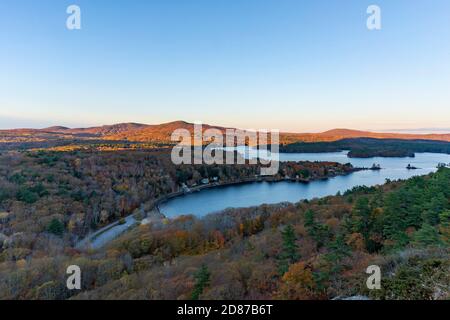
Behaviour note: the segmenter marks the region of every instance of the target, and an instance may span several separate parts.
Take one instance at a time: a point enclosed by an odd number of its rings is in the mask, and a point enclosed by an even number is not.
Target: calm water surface
[[[307,183],[290,182],[286,181],[273,183],[263,182],[227,186],[208,189],[174,198],[160,205],[160,211],[170,218],[185,214],[193,214],[197,216],[202,216],[228,208],[249,207],[264,204],[273,204],[287,201],[294,202],[304,199],[309,199],[331,195],[335,195],[338,191],[343,192],[359,185],[372,186],[385,183],[386,179],[396,180],[401,179],[407,179],[413,176],[427,174],[436,171],[438,163],[450,163],[450,155],[431,153],[417,153],[415,158],[383,158],[379,157],[364,159],[347,157],[347,151],[332,153],[301,153],[279,154],[280,161],[330,161],[342,163],[350,163],[356,167],[371,167],[374,163],[380,164],[383,169],[379,171],[359,171],[346,176],[335,177],[327,180],[315,181]],[[408,164],[421,169],[415,170],[406,170]],[[247,150],[246,158],[255,156],[254,152]],[[239,147],[238,151],[244,153],[243,149]]]

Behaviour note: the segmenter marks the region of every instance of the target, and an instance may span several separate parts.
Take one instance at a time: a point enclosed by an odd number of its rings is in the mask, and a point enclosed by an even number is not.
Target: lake
[[[186,214],[193,214],[199,217],[228,208],[248,207],[264,204],[273,204],[283,202],[297,202],[301,200],[327,196],[348,190],[360,185],[371,186],[385,183],[386,179],[396,180],[405,179],[418,175],[424,175],[436,171],[439,163],[450,163],[450,155],[446,154],[426,153],[417,153],[415,158],[349,158],[346,151],[329,153],[283,153],[279,155],[280,161],[329,161],[343,163],[350,163],[355,167],[370,167],[375,163],[381,165],[382,171],[359,171],[346,176],[340,176],[328,179],[303,183],[286,181],[278,182],[259,182],[206,189],[174,198],[160,205],[161,212],[170,218]],[[256,156],[255,151],[247,148],[236,148],[241,153],[247,158]],[[421,169],[413,170],[405,169],[408,164]]]

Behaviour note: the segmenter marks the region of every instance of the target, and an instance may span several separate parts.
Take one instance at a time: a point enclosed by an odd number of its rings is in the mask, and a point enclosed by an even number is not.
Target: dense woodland
[[[364,138],[355,138],[353,139],[344,139],[336,141],[326,142],[299,142],[288,144],[280,145],[280,152],[294,153],[299,152],[304,152],[308,153],[315,152],[337,152],[345,150],[349,151],[348,156],[356,158],[383,157],[414,157],[414,153],[421,153],[426,152],[450,154],[450,143],[443,141],[417,140],[384,139]]]
[[[202,179],[215,179],[217,184],[236,182],[257,177],[262,166],[249,164],[235,165],[172,165],[168,151],[64,152],[55,152],[39,151],[37,152],[9,152],[0,156],[0,211],[2,215],[0,230],[2,237],[14,238],[19,237],[22,232],[26,234],[39,234],[47,231],[51,225],[60,224],[63,231],[62,235],[66,241],[71,242],[93,230],[133,213],[145,214],[159,198],[181,190],[181,186],[193,187],[202,184]],[[289,176],[303,181],[348,173],[355,169],[350,166],[333,163],[290,162],[280,164],[279,174],[270,179],[281,179]]]
[[[411,179],[405,182],[387,182],[384,186],[369,188],[356,188],[341,195],[297,203],[229,210],[200,219],[190,216],[136,227],[102,250],[86,252],[74,249],[75,240],[89,232],[126,215],[146,212],[157,198],[179,190],[182,184],[193,186],[200,183],[202,179],[217,177],[220,182],[231,182],[253,177],[258,174],[258,165],[206,166],[174,166],[166,152],[123,151],[109,152],[7,152],[0,155],[0,299],[120,299],[124,298],[149,299],[325,299],[361,294],[377,299],[449,299],[450,185],[450,169],[441,168],[436,174]],[[298,177],[311,179],[350,172],[353,168],[332,163],[287,163],[281,165],[277,178]],[[365,268],[371,264],[381,265],[384,277],[382,290],[368,291],[365,287]],[[80,265],[83,273],[81,292],[67,290],[65,286],[66,268],[72,264]]]
[[[450,237],[450,169],[441,169],[438,173],[425,177],[414,178],[406,182],[389,182],[382,187],[356,188],[342,195],[298,203],[233,210],[199,219],[190,216],[177,219],[163,228],[141,227],[124,236],[109,247],[107,252],[128,253],[134,262],[131,273],[96,289],[84,292],[75,298],[115,298],[120,291],[119,298],[162,299],[192,298],[192,293],[197,293],[201,276],[209,278],[197,297],[207,299],[326,299],[363,294],[375,299],[449,299],[450,265],[448,248]],[[369,291],[365,287],[365,269],[372,264],[380,265],[384,274],[382,290]]]

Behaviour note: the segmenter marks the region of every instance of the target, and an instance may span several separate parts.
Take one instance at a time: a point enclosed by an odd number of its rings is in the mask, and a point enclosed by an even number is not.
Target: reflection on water
[[[192,214],[201,216],[228,208],[246,207],[264,204],[272,204],[286,201],[293,202],[336,194],[338,191],[343,192],[356,186],[361,185],[371,186],[384,183],[386,179],[396,180],[409,178],[416,175],[423,175],[436,171],[438,163],[450,163],[450,154],[418,153],[415,158],[383,158],[379,157],[366,159],[348,158],[346,152],[337,152],[335,153],[294,153],[288,154],[284,153],[279,155],[280,161],[331,161],[343,163],[350,163],[356,167],[371,167],[374,163],[380,164],[383,170],[377,171],[364,171],[356,172],[347,176],[341,176],[329,179],[307,183],[290,182],[286,181],[273,183],[266,182],[252,183],[240,185],[234,185],[204,190],[172,199],[160,206],[161,211],[168,217],[173,217],[184,214]],[[408,164],[421,169],[415,170],[406,170]],[[255,155],[250,149],[246,157]],[[237,151],[243,152],[243,148]]]

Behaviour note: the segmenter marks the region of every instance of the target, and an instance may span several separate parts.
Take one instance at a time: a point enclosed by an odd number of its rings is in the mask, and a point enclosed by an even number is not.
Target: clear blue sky
[[[450,127],[450,1],[446,0],[218,0],[1,0],[0,5],[0,127],[44,127],[50,125],[80,126],[132,121],[150,123],[160,123],[179,119],[247,128],[273,128],[292,131],[316,131],[339,127],[363,129],[377,129],[429,127]],[[82,31],[66,30],[66,7],[71,4],[80,5],[82,14]],[[370,31],[366,29],[367,6],[375,3],[382,8],[382,31]]]

